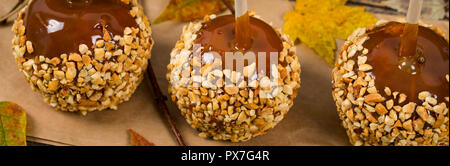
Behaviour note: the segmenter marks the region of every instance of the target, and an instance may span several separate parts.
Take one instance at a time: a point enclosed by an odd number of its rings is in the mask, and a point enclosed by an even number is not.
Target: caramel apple
[[[251,43],[245,47],[236,46],[235,19],[234,15],[228,15],[216,17],[215,15],[207,16],[203,21],[192,23],[185,27],[182,35],[172,52],[167,77],[170,86],[169,91],[172,99],[177,105],[189,125],[200,132],[199,136],[205,138],[211,138],[215,140],[228,140],[234,142],[246,141],[256,136],[264,134],[270,129],[276,126],[286,115],[292,105],[297,94],[297,90],[300,86],[300,64],[296,55],[294,44],[288,37],[259,18],[251,13],[250,22]]]
[[[25,74],[26,81],[30,83],[32,88],[42,94],[46,102],[58,110],[74,112],[79,111],[84,114],[90,111],[109,109],[117,109],[117,105],[129,99],[143,78],[143,74],[147,66],[152,46],[150,23],[144,14],[142,8],[136,0],[32,0],[25,9],[21,11],[13,27],[14,36],[13,43],[13,52],[20,70]]]
[[[449,114],[449,42],[438,28],[427,26],[420,26],[418,30],[417,49],[411,53],[404,55],[400,54],[400,46],[405,24],[397,22],[386,22],[370,27],[356,30],[348,39],[340,52],[339,58],[333,73],[333,96],[337,106],[339,115],[350,139],[353,145],[439,145],[449,146]]]

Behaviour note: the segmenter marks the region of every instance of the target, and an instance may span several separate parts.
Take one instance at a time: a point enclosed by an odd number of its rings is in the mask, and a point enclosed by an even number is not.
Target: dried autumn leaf
[[[0,102],[0,146],[26,146],[26,114],[25,110],[18,105],[14,103],[10,102]]]
[[[311,0],[298,0],[296,4],[296,9],[285,14],[284,18],[286,22],[284,23],[283,31],[290,36],[292,40],[298,39],[324,58],[327,63],[333,66],[335,59],[334,52],[336,48],[336,44],[334,38],[345,39],[357,28],[374,24],[378,21],[373,14],[366,12],[364,7],[351,7],[345,5],[348,0],[327,0],[323,1]]]
[[[129,129],[130,141],[131,145],[134,146],[155,146],[155,144],[150,142],[140,135],[133,130],[131,129]]]
[[[154,20],[153,24],[158,24],[169,20],[184,21],[190,21],[196,19],[202,18],[206,15],[218,13],[226,9],[225,3],[223,4],[222,0],[170,0],[169,4],[166,7],[160,16]],[[226,0],[232,3],[233,3],[233,0]]]

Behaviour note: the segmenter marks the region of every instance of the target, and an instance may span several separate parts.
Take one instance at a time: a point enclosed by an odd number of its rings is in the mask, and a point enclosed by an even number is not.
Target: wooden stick
[[[410,24],[418,24],[420,17],[422,7],[423,3],[423,0],[410,0],[410,2],[407,15],[407,22]]]
[[[415,56],[416,52],[417,44],[418,32],[419,26],[418,24],[420,17],[423,0],[410,0],[410,2],[407,17],[407,22],[404,27],[402,38],[400,46],[400,57],[404,57]]]
[[[247,0],[235,0],[235,14],[236,18],[238,18],[242,16],[246,13],[247,13],[248,9],[247,6]]]
[[[235,30],[235,43],[237,48],[240,49],[245,50],[249,48],[250,48],[251,44],[250,27],[250,18],[247,7],[247,0],[235,0],[235,15],[236,19]]]
[[[154,71],[151,64],[151,61],[149,60],[148,68],[147,70],[147,74],[149,81],[148,83],[151,84],[148,86],[152,87],[154,95],[154,99],[156,102],[160,111],[163,113],[171,128],[172,132],[176,138],[179,145],[182,146],[186,146],[181,135],[176,127],[176,126],[168,110],[168,108],[165,102],[165,98],[162,93],[158,84],[157,81]]]

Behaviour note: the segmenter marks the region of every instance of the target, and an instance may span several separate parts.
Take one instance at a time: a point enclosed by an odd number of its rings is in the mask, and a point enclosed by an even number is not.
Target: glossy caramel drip
[[[126,27],[137,27],[136,21],[129,13],[131,7],[123,3],[119,0],[33,0],[25,14],[25,18],[24,22],[26,29],[26,39],[32,42],[35,50],[31,55],[25,55],[31,58],[42,55],[49,58],[58,57],[64,53],[73,53],[78,51],[80,44],[85,44],[90,48],[99,39],[103,37],[105,28],[111,37],[118,35],[123,36],[123,32]]]
[[[237,48],[238,49],[242,50],[246,50],[250,48],[251,46],[252,41],[250,35],[250,17],[248,12],[246,13],[238,18],[237,18],[235,26],[236,37],[235,40],[235,44]]]
[[[399,51],[404,24],[393,22],[389,22],[386,26],[378,28],[368,33],[369,39],[362,45],[369,50],[367,63],[373,67],[369,74],[375,79],[376,88],[382,93],[386,86],[390,88],[392,92],[396,91],[407,95],[407,101],[410,102],[422,103],[418,98],[418,92],[427,91],[434,95],[438,99],[439,103],[445,101],[445,97],[449,97],[449,84],[446,80],[446,76],[449,72],[449,46],[447,41],[442,37],[430,29],[420,26],[417,41],[417,56],[411,56],[406,59],[399,56]],[[411,71],[402,70],[402,68],[409,67]],[[409,66],[404,64],[416,64],[413,66]]]
[[[404,57],[415,56],[416,52],[417,45],[417,41],[419,25],[417,24],[411,24],[407,23],[404,25],[404,29],[401,37],[400,53],[399,51],[401,57]]]
[[[200,31],[196,43],[201,44],[205,48],[202,52],[208,52],[213,51],[219,53],[222,57],[222,62],[225,63],[225,52],[236,52],[242,49],[238,49],[235,44],[235,17],[232,15],[227,15],[225,16],[221,16],[216,18],[211,21],[206,23]],[[282,42],[280,38],[274,29],[268,24],[261,20],[257,19],[253,17],[250,17],[250,24],[251,44],[249,48],[244,51],[247,52],[251,51],[258,55],[258,52],[265,52],[267,57],[266,64],[270,64],[270,52],[276,52],[280,53],[283,49]],[[270,66],[268,65],[266,66],[268,67],[267,71],[269,71]],[[257,56],[256,62],[258,62],[258,56]]]

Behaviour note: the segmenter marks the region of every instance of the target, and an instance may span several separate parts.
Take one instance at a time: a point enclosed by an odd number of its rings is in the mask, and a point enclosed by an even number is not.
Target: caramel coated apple
[[[240,48],[235,45],[235,17],[231,15],[221,16],[210,15],[200,22],[192,23],[185,27],[181,39],[177,43],[171,54],[171,60],[168,66],[169,93],[190,126],[200,132],[199,136],[216,140],[228,140],[234,142],[246,141],[256,136],[261,135],[277,125],[286,115],[292,105],[297,94],[297,90],[300,86],[300,64],[296,55],[294,44],[287,36],[255,16],[250,17],[251,46],[247,48]],[[238,64],[244,65],[243,70],[239,70]]]
[[[13,42],[14,54],[20,70],[24,72],[26,79],[34,90],[39,91],[44,97],[46,102],[58,110],[75,112],[79,111],[85,114],[90,111],[110,109],[117,109],[117,105],[129,99],[143,78],[143,74],[147,65],[153,43],[151,36],[150,24],[137,0],[32,0],[28,5],[19,15],[13,26],[13,31],[15,35]]]
[[[434,27],[419,26],[416,54],[400,56],[400,45],[404,24],[396,22],[387,22],[376,26],[356,30],[346,43],[341,51],[336,67],[333,71],[333,94],[343,126],[347,131],[351,143],[355,145],[448,145],[449,139],[448,129],[449,121],[449,48],[448,41],[440,30]]]

